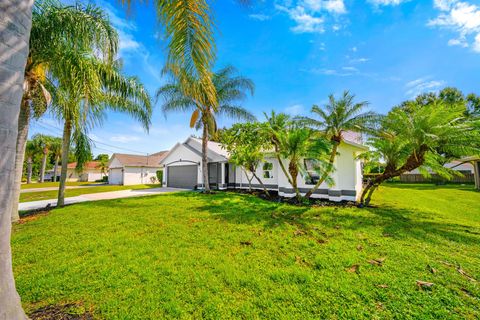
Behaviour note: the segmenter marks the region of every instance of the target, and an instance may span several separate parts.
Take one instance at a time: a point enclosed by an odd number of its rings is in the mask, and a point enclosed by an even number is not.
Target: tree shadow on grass
[[[286,224],[293,225],[307,234],[315,227],[322,227],[362,231],[374,227],[382,229],[381,235],[400,240],[407,240],[412,237],[425,242],[437,243],[445,240],[465,244],[480,244],[480,228],[473,226],[453,223],[440,220],[433,220],[434,216],[430,213],[416,211],[391,207],[369,208],[364,209],[335,207],[316,208],[273,203],[251,196],[226,193],[206,199],[207,203],[194,208],[196,210],[209,213],[213,216],[232,223],[243,224],[261,224],[266,228],[274,228]],[[321,216],[321,223],[317,218]]]

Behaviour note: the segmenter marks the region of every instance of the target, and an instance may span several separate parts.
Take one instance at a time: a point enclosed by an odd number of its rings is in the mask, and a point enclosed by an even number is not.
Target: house
[[[106,174],[102,172],[101,168],[100,161],[92,161],[85,163],[84,168],[79,174],[76,169],[77,165],[76,161],[67,165],[67,181],[79,181],[84,182],[101,180]]]
[[[334,201],[348,200],[353,201],[360,197],[362,186],[362,166],[361,160],[357,159],[358,154],[369,149],[354,141],[344,141],[339,147],[339,155],[336,159],[335,164],[336,170],[332,174],[332,178],[335,183],[331,188],[326,183],[322,184],[312,197],[328,199]],[[165,166],[164,180],[165,186],[179,188],[203,188],[203,181],[201,161],[202,140],[191,137],[182,143],[177,143],[163,159],[160,163]],[[232,188],[249,188],[247,173],[241,168],[228,163],[228,153],[217,143],[209,141],[207,154],[209,163],[209,180],[211,188],[223,189]],[[292,198],[295,194],[275,157],[267,155],[264,163],[260,165],[256,173],[268,189],[278,191],[279,195]],[[305,193],[313,187],[315,178],[298,176],[298,185],[301,193]],[[261,185],[254,179],[252,183],[252,188],[261,189]]]
[[[132,185],[157,183],[157,171],[162,170],[164,166],[159,163],[168,152],[166,151],[161,151],[148,156],[129,154],[114,153],[109,161],[109,184],[124,185]]]
[[[453,176],[450,182],[457,183],[473,183],[475,180],[475,172],[474,161],[469,161],[463,159],[459,160],[454,160],[450,162],[445,164],[444,167],[454,170],[462,174],[458,176]],[[423,176],[418,168],[411,171],[405,173],[400,176],[400,181],[409,183],[442,182],[446,181],[446,179],[433,172],[432,170],[429,170],[431,176],[427,177]]]

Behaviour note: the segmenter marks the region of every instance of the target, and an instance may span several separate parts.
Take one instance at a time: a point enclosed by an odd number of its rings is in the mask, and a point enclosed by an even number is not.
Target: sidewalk
[[[65,204],[71,204],[92,201],[114,199],[143,196],[155,195],[164,193],[168,193],[182,191],[186,191],[186,189],[171,188],[165,187],[160,188],[145,189],[135,190],[126,190],[87,194],[78,196],[65,198]],[[51,199],[47,200],[44,200],[28,202],[24,202],[19,204],[19,211],[25,211],[45,208],[49,205],[53,207],[56,206],[57,199]]]
[[[25,189],[21,189],[21,193],[39,192],[46,191],[52,191],[57,190],[59,189],[58,185],[53,187],[31,188]],[[66,189],[72,189],[91,188],[103,186],[108,186],[108,184],[91,184],[93,185],[75,186],[66,186]]]

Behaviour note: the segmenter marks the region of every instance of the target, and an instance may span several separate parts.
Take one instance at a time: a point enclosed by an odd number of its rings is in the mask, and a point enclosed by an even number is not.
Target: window
[[[304,162],[306,170],[304,177],[305,184],[310,185],[314,185],[319,181],[320,177],[318,173],[317,172],[319,168],[319,165],[317,161],[312,159],[306,159]]]
[[[267,162],[266,161],[263,165],[263,178],[269,179],[273,178],[273,163]]]

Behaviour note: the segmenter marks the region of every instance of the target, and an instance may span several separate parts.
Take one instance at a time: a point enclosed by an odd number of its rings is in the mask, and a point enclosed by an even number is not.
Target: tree
[[[354,102],[355,96],[344,90],[342,97],[337,101],[333,95],[329,95],[329,102],[323,109],[315,104],[312,108],[312,113],[318,117],[318,120],[313,118],[305,117],[299,118],[303,123],[313,129],[318,130],[330,141],[331,149],[329,160],[327,165],[318,181],[311,190],[306,193],[305,197],[310,198],[313,193],[321,186],[334,170],[334,163],[337,156],[339,146],[344,140],[344,133],[348,131],[361,132],[366,132],[371,125],[375,122],[377,115],[372,112],[362,112],[369,103],[365,101],[356,103]]]
[[[373,148],[370,157],[385,159],[385,168],[383,173],[368,181],[362,193],[360,201],[361,206],[368,205],[375,190],[386,180],[399,176],[404,173],[418,168],[422,174],[427,175],[432,171],[446,178],[451,178],[457,172],[443,166],[446,157],[454,156],[458,158],[469,155],[480,153],[480,133],[478,129],[478,120],[472,119],[465,116],[465,104],[450,104],[437,99],[432,103],[425,105],[411,103],[409,113],[401,108],[394,108],[381,122],[380,130],[372,134],[369,143]]]
[[[251,191],[251,182],[254,177],[262,187],[267,196],[271,196],[270,195],[266,187],[256,173],[258,167],[264,160],[264,155],[267,150],[271,148],[271,144],[264,124],[256,122],[253,123],[249,123],[235,124],[230,128],[222,131],[220,142],[230,155],[229,162],[235,164],[236,166],[243,167],[246,172],[248,172],[252,176],[246,175],[249,182],[249,187]]]
[[[110,158],[108,154],[99,154],[93,159],[96,161],[104,161],[108,162]]]
[[[34,141],[30,140],[28,140],[26,145],[25,156],[27,159],[27,170],[26,174],[27,178],[27,184],[31,184],[32,175],[32,171],[33,159],[34,157],[39,151]],[[18,211],[17,209],[17,213],[18,215]]]
[[[276,114],[272,111],[271,115],[267,116],[267,131],[271,142],[274,148],[274,152],[281,169],[295,192],[297,201],[301,201],[303,199],[298,187],[298,177],[300,174],[304,176],[308,176],[307,160],[311,161],[312,165],[311,169],[317,172],[325,166],[325,157],[330,150],[330,146],[327,140],[310,128],[304,126],[303,122],[294,121],[287,115],[282,113]],[[287,161],[288,169],[285,166],[284,161]],[[329,177],[325,178],[330,181]]]
[[[42,134],[36,134],[32,138],[34,142],[38,147],[42,154],[42,157],[40,169],[39,182],[42,183],[44,182],[44,177],[47,164],[47,160],[49,153],[51,147],[53,142],[54,137]]]
[[[200,79],[192,77],[184,70],[178,70],[174,72],[167,72],[170,76],[170,81],[166,84],[158,89],[156,93],[157,100],[163,98],[164,102],[162,106],[163,113],[167,113],[176,111],[191,112],[190,123],[190,127],[202,128],[202,168],[204,187],[206,193],[210,192],[210,188],[208,180],[208,164],[207,149],[209,138],[217,129],[216,116],[226,116],[234,119],[251,121],[254,120],[254,116],[242,107],[234,104],[235,102],[240,101],[246,98],[246,92],[253,94],[254,86],[251,80],[238,75],[236,71],[233,67],[227,67],[220,70],[212,76],[212,80],[215,87],[215,99],[211,100],[210,93],[205,91]]]
[[[52,155],[54,163],[53,176],[53,181],[56,182],[57,180],[58,165],[61,158],[62,150],[62,139],[56,137],[52,139],[50,147],[50,151]]]

